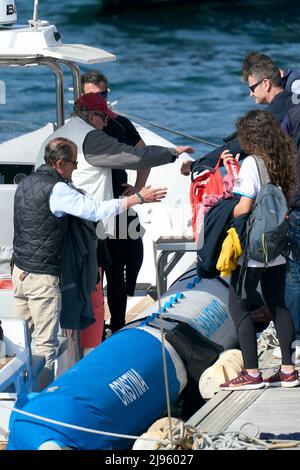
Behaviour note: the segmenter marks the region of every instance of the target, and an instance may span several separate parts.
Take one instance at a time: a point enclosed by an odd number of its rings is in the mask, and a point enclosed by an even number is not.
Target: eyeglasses
[[[263,82],[265,80],[270,78],[268,77],[266,77],[264,78],[250,86],[249,87],[250,90],[253,94],[257,86]]]
[[[108,118],[108,116],[102,113],[98,112],[94,111],[96,112],[93,112],[93,114],[99,117],[105,122]]]
[[[96,93],[97,95],[103,97],[105,100],[108,96],[108,90],[104,91]]]
[[[75,161],[69,159],[63,158],[63,160],[69,162],[73,164],[73,165],[75,169],[78,165],[78,161],[77,160]]]

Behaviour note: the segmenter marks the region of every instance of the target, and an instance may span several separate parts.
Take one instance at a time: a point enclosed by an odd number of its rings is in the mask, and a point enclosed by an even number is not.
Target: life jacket
[[[222,198],[227,189],[228,188],[224,188],[224,183],[222,175],[219,169],[221,158],[218,161],[214,168],[204,165],[197,166],[196,177],[192,171],[191,177],[190,194],[190,201],[192,209],[192,226],[194,237],[196,241],[203,225],[205,215],[209,208],[221,198]],[[231,188],[232,190],[234,180],[237,179],[239,168],[238,162],[233,158],[229,163],[229,176],[232,181]]]

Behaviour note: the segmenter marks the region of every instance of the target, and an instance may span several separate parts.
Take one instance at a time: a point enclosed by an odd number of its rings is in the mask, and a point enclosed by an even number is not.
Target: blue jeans
[[[291,259],[288,260],[287,271],[286,284],[285,299],[287,308],[289,311],[295,327],[296,333],[296,339],[300,341],[300,208],[298,209],[294,209],[290,214],[289,218],[290,226],[288,235],[291,243]]]

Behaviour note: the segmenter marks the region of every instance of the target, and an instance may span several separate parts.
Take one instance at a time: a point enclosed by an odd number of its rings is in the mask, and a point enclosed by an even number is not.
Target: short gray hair
[[[63,137],[56,137],[49,141],[45,148],[45,153],[44,158],[46,165],[52,166],[60,159],[72,159],[72,149],[77,148],[76,144],[71,140],[67,138]]]

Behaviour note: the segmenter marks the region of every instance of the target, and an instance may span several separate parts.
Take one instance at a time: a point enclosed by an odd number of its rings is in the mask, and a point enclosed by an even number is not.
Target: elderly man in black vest
[[[165,189],[157,188],[143,188],[140,192],[123,199],[115,199],[100,202],[78,190],[74,187],[71,181],[72,172],[77,166],[77,147],[73,141],[62,137],[55,137],[45,147],[45,164],[40,166],[34,173],[26,177],[20,182],[16,191],[14,205],[13,277],[14,297],[14,315],[27,320],[31,334],[35,330],[36,353],[45,356],[46,362],[45,367],[41,375],[41,387],[47,386],[54,379],[54,362],[58,341],[57,337],[61,307],[61,294],[59,286],[59,276],[61,272],[62,246],[67,224],[68,215],[95,222],[115,216],[134,205],[146,202],[159,202],[166,194]]]

